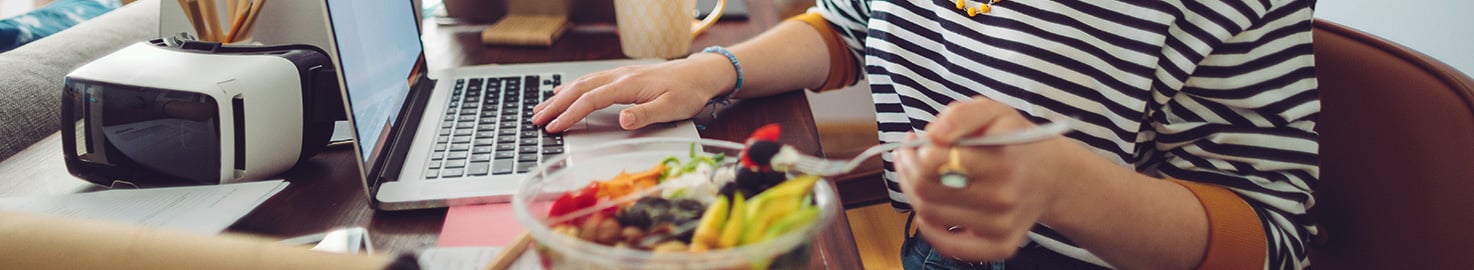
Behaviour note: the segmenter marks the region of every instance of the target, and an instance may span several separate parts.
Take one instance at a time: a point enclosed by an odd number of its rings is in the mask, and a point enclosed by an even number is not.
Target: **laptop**
[[[427,78],[424,50],[412,2],[407,0],[325,0],[330,35],[329,49],[336,52],[335,62],[354,139],[355,160],[374,209],[397,210],[441,207],[452,205],[509,201],[522,178],[539,164],[560,154],[603,142],[640,137],[700,137],[691,121],[654,125],[634,131],[626,131],[618,126],[618,111],[625,106],[614,106],[595,112],[572,128],[560,134],[548,134],[530,123],[533,107],[552,95],[553,88],[585,74],[626,65],[658,62],[660,60],[621,60],[464,67],[437,72],[438,81]]]

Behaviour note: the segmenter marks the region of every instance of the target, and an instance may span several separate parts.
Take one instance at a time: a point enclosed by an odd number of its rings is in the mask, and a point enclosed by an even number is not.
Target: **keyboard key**
[[[471,141],[471,137],[467,136],[458,136],[460,137],[456,137],[451,141],[454,143],[467,143]]]
[[[476,137],[479,138],[488,138],[495,137],[496,135],[497,134],[491,131],[481,131],[479,132],[475,132]]]
[[[519,149],[520,154],[521,153],[527,154],[530,153],[537,153],[538,151],[538,147],[534,146],[524,146]]]
[[[520,133],[520,137],[523,138],[535,138],[540,137],[540,133],[541,132],[533,130],[535,131],[523,131]]]
[[[472,134],[473,134],[474,130],[468,129],[459,129],[461,130],[456,130],[454,133],[455,136],[468,136]]]
[[[489,174],[490,170],[490,162],[474,162],[467,166],[466,171],[467,175],[477,176]]]
[[[533,162],[521,162],[516,165],[516,172],[519,173],[524,173],[528,172],[533,169],[536,168],[537,163]]]
[[[471,100],[468,99],[464,105],[463,104],[461,108],[466,109],[473,109],[478,108],[480,104],[475,101]]]
[[[437,169],[431,169],[426,171],[425,178],[427,179],[431,179],[438,178],[439,176],[439,170]]]
[[[433,160],[439,160],[444,158],[445,157],[445,153],[432,153],[431,158]]]
[[[519,145],[523,145],[525,146],[530,145],[535,146],[541,141],[537,138],[524,138],[519,140]]]
[[[449,168],[454,168],[465,167],[465,166],[467,162],[464,160],[449,160],[444,163],[444,167]]]
[[[516,145],[512,144],[500,144],[496,146],[496,150],[499,151],[512,151],[516,150]]]
[[[484,125],[480,125],[478,126],[478,130],[491,130],[496,129],[496,126],[495,125],[485,124]]]
[[[495,153],[494,158],[497,159],[510,159],[514,157],[516,152],[512,151],[499,151]]]
[[[483,117],[485,118],[481,118],[479,122],[481,124],[495,124],[496,120],[496,118],[492,117]]]
[[[501,128],[518,128],[519,126],[517,122],[503,122],[499,124]]]
[[[443,143],[439,143],[441,144],[436,144],[435,148],[435,151],[444,151],[446,150],[448,145]]]
[[[452,144],[449,149],[453,151],[462,151],[469,150],[471,146],[468,144]]]
[[[507,144],[514,143],[517,141],[517,137],[509,136],[503,136],[497,138],[497,143],[503,143]]]
[[[470,161],[474,162],[481,161],[489,161],[493,158],[491,154],[473,154],[475,155],[471,155]]]
[[[448,169],[445,169],[440,172],[442,173],[441,177],[445,178],[458,177],[462,176],[464,171],[463,168],[452,168]]]
[[[456,116],[454,115],[446,115],[444,119],[446,121],[452,121],[456,120]]]
[[[501,136],[516,136],[518,133],[517,129],[502,129],[498,131],[498,135]]]
[[[450,128],[455,126],[455,122],[443,122],[441,126],[441,128]]]
[[[535,162],[539,159],[537,155],[529,154],[525,154],[517,157],[518,162]]]
[[[476,123],[468,122],[462,122],[455,125],[455,127],[459,129],[464,129],[471,128],[476,126]]]
[[[433,161],[428,163],[428,169],[437,169],[441,167],[442,163],[443,162],[437,161]]]
[[[480,139],[476,139],[473,143],[473,145],[478,146],[487,146],[492,145],[496,143],[494,139],[487,138],[484,138]]]
[[[467,158],[469,153],[464,151],[453,151],[448,154],[448,159],[465,159]]]
[[[497,110],[494,108],[498,108],[494,105],[490,105],[486,108],[487,110],[482,112],[481,116],[484,117],[495,117],[497,114]]]
[[[563,139],[559,136],[550,136],[542,138],[542,145],[547,146],[555,146],[562,145],[563,143]]]
[[[519,120],[517,115],[510,115],[508,116],[503,116],[501,117],[501,121],[506,122],[515,122]]]
[[[515,164],[512,160],[508,159],[501,159],[493,161],[492,166],[492,174],[510,174],[514,169]]]
[[[477,114],[477,110],[475,109],[461,109],[460,112],[463,115],[475,115]]]
[[[559,154],[563,153],[564,148],[560,147],[547,147],[542,150],[542,154],[548,155],[555,154]]]
[[[447,135],[451,134],[452,130],[453,129],[446,128],[442,128],[439,133],[439,135]]]
[[[472,152],[478,154],[486,153],[490,153],[494,151],[492,146],[477,146],[473,148]]]
[[[449,136],[438,136],[436,140],[437,143],[445,143],[449,142]]]

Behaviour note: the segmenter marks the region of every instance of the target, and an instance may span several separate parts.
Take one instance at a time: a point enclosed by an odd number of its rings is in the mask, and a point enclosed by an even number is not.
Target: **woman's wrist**
[[[737,75],[735,68],[729,59],[724,55],[716,53],[696,53],[687,57],[684,61],[682,69],[691,71],[696,84],[701,86],[701,91],[707,95],[709,99],[723,97],[731,94],[736,87]]]

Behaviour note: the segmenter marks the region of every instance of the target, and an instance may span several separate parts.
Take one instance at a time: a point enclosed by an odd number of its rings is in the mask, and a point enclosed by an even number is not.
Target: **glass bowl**
[[[724,163],[734,163],[744,145],[732,142],[702,139],[644,138],[606,143],[582,149],[575,149],[543,163],[522,181],[512,199],[512,203],[517,221],[524,226],[533,239],[535,248],[543,266],[549,269],[750,269],[761,268],[778,269],[807,269],[814,238],[832,222],[839,208],[839,199],[832,186],[826,181],[817,181],[812,191],[813,201],[820,212],[814,222],[801,229],[761,242],[724,249],[716,249],[700,252],[655,252],[631,248],[608,246],[553,232],[548,214],[552,202],[560,195],[583,188],[593,181],[608,179],[622,171],[633,172],[645,171],[671,156],[686,160],[692,151],[725,155]]]

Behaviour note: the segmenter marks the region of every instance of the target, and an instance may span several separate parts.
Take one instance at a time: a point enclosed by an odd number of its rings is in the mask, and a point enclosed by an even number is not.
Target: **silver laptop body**
[[[654,63],[660,60],[621,60],[505,65],[474,66],[435,72],[439,81],[428,79],[419,29],[409,0],[325,0],[324,4],[331,36],[328,50],[335,51],[338,75],[354,136],[355,160],[374,208],[386,210],[420,209],[455,205],[508,201],[526,172],[541,162],[563,153],[603,142],[640,137],[666,137],[699,138],[693,123],[686,121],[655,125],[634,131],[626,131],[618,126],[618,111],[626,106],[614,106],[597,111],[562,134],[547,134],[538,127],[530,127],[530,108],[551,95],[553,87],[592,72],[633,64]]]

